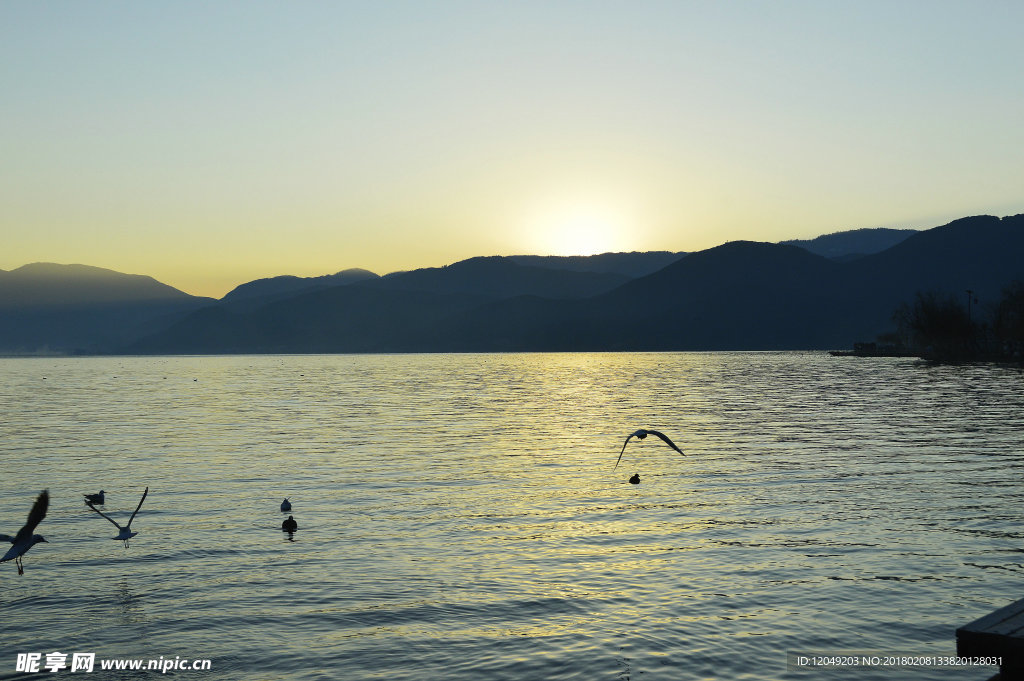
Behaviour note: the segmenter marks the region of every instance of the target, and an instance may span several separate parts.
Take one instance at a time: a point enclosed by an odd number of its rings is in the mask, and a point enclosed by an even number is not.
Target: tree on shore
[[[1021,357],[1024,350],[1024,282],[1016,281],[1004,288],[1001,300],[995,310],[992,324],[993,334],[1002,352]]]
[[[901,305],[893,315],[902,341],[925,357],[945,361],[958,361],[984,359],[1020,361],[1024,355],[1024,282],[1016,281],[1004,289],[1001,300],[994,306],[988,307],[988,316],[981,310],[968,308],[955,295],[934,291],[918,292],[913,303]]]
[[[909,337],[910,345],[923,353],[946,358],[964,357],[972,353],[974,339],[973,324],[966,309],[954,296],[933,291],[918,292],[912,305],[903,304],[894,316],[900,326]]]

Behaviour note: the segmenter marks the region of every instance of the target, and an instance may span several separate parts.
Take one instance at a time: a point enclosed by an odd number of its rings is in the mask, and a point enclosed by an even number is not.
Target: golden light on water
[[[54,629],[73,641],[90,641],[100,657],[119,657],[141,623],[183,651],[197,650],[237,675],[254,668],[288,681],[342,665],[350,676],[475,681],[493,672],[516,678],[739,678],[786,665],[784,650],[796,641],[854,642],[868,649],[884,649],[905,626],[892,618],[893,602],[921,614],[921,655],[942,655],[972,593],[1012,591],[1015,573],[991,568],[1000,551],[1013,558],[1015,518],[999,510],[1020,505],[1021,485],[992,485],[1018,457],[1024,424],[1018,374],[995,366],[914,369],[907,363],[842,364],[822,353],[658,353],[654,352],[37,358],[6,358],[0,368],[10,398],[0,452],[10,464],[0,518],[18,518],[39,479],[50,480],[53,504],[43,526],[53,544],[33,549],[25,579],[8,579],[12,602],[27,602],[35,592],[71,595],[30,609],[6,609],[11,650],[31,650]],[[80,494],[102,479],[109,507],[127,518],[146,483],[151,493],[136,520],[141,534],[127,554],[82,506]],[[639,427],[658,428],[684,449],[683,457],[655,438],[630,442],[619,469],[613,468],[626,434]],[[136,604],[98,631],[89,614],[105,602]],[[300,530],[291,541],[281,534],[280,498],[291,496]],[[982,537],[963,532],[964,517],[992,532]],[[978,494],[995,498],[992,513],[978,515]],[[236,661],[240,638],[252,642],[253,655]],[[281,657],[281,645],[305,652]],[[637,470],[642,484],[625,482]]]

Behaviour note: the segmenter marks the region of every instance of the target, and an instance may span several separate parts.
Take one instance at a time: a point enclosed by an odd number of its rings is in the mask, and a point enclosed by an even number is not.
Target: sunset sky
[[[912,1],[624,1],[202,2],[0,1],[0,270],[35,262],[80,263],[151,276],[190,293],[218,297],[244,281],[281,274],[314,276],[359,266],[379,273],[446,264],[475,255],[564,254],[643,250],[698,250],[736,239],[775,241],[863,227],[931,227],[965,215],[1024,213],[1024,40],[1024,2]]]

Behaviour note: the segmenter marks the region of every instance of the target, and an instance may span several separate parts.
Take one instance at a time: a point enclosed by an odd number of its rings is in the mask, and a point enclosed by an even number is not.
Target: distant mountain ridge
[[[161,333],[188,314],[209,307],[226,307],[225,314],[210,312],[199,316],[213,324],[229,319],[240,323],[246,314],[275,303],[343,286],[376,285],[383,289],[459,294],[476,303],[530,292],[569,297],[584,297],[613,288],[630,278],[614,270],[648,271],[657,268],[666,256],[662,253],[644,254],[640,253],[579,258],[540,258],[537,265],[499,257],[472,258],[441,268],[426,268],[380,276],[365,269],[353,268],[320,277],[277,276],[248,282],[235,288],[220,300],[192,296],[144,275],[130,275],[90,266],[35,263],[8,272],[0,269],[0,354],[75,353],[123,352],[145,336]],[[222,352],[220,344],[211,341],[209,351]],[[411,309],[401,313],[415,316]],[[380,300],[394,301],[394,295]]]
[[[331,275],[326,275],[315,277],[299,277],[291,275],[285,275],[260,279],[241,284],[224,296],[223,301],[228,302],[243,299],[276,295],[314,288],[322,288],[339,285],[343,285],[380,277],[371,271],[359,268],[350,268]]]
[[[125,274],[102,268],[78,264],[32,263],[10,271],[0,271],[0,307],[39,305],[64,305],[78,303],[105,303],[131,301],[184,300],[188,298],[188,294],[162,283],[148,276]]]
[[[109,351],[132,340],[161,330],[182,316],[214,301],[208,298],[194,297],[145,275],[130,275],[92,266],[35,263],[9,271],[0,271],[0,354],[23,354]]]
[[[450,325],[459,331],[448,340],[452,343],[465,342],[462,350],[491,351],[529,350],[564,351],[803,349],[821,342],[805,322],[807,311],[794,296],[817,298],[816,307],[830,302],[817,287],[808,287],[806,281],[830,277],[838,265],[797,247],[756,242],[737,241],[692,254],[648,276],[635,279],[614,290],[575,305],[525,299],[505,300],[473,310]]]
[[[371,282],[366,282],[366,287],[394,290],[405,290],[455,294],[464,293],[500,298],[522,295],[542,295],[554,298],[578,298],[591,296],[611,289],[631,279],[627,275],[579,270],[564,270],[519,263],[514,257],[491,256],[471,258],[438,268],[426,268],[390,274]]]
[[[356,283],[379,278],[377,274],[361,268],[351,268],[333,274],[316,277],[302,277],[285,275],[255,280],[238,286],[223,297],[220,302],[237,307],[253,308],[300,293]]]
[[[944,226],[916,233],[891,248],[847,263],[826,258],[792,245],[751,242],[732,242],[688,256],[658,271],[577,305],[555,302],[507,300],[474,310],[449,325],[460,330],[448,342],[464,341],[463,350],[807,350],[849,346],[855,338],[872,338],[892,329],[892,315],[899,304],[911,300],[917,290],[939,290],[960,295],[969,288],[982,300],[996,301],[1002,288],[1014,280],[1024,280],[1024,214],[1001,219],[990,216],[964,218]]]
[[[826,258],[848,260],[854,259],[886,250],[915,234],[919,230],[907,229],[877,228],[863,228],[854,230],[831,233],[808,240],[790,240],[779,242],[784,245],[794,245]]]
[[[920,290],[942,290],[960,294],[969,287],[982,301],[995,299],[1004,285],[1024,277],[1024,215],[1001,218],[982,216],[966,218],[929,230],[855,230],[855,239],[839,233],[812,240],[777,243],[733,242],[695,253],[655,252],[578,257],[536,256],[478,257],[445,266],[384,275],[356,269],[322,277],[273,277],[243,284],[219,301],[191,296],[148,278],[77,266],[28,267],[0,274],[0,352],[199,353],[279,353],[603,350],[828,349],[891,330],[893,310]],[[91,276],[104,283],[98,288],[84,287]],[[840,253],[830,258],[813,250]]]
[[[547,256],[525,255],[509,256],[510,260],[525,265],[581,272],[589,272],[624,275],[633,278],[650,274],[685,256],[685,252],[651,251],[647,252],[628,252],[606,253],[589,256]]]

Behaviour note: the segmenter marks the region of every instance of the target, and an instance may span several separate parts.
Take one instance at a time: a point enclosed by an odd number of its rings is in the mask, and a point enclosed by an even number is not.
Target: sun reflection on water
[[[13,625],[14,646],[61,648],[90,645],[115,657],[157,648],[194,650],[221,661],[222,678],[246,678],[256,667],[272,678],[305,679],[339,669],[354,677],[586,679],[629,676],[787,678],[784,650],[849,645],[881,646],[909,629],[892,611],[916,613],[908,646],[919,652],[948,649],[950,627],[1012,594],[1024,569],[1019,558],[1023,415],[1019,375],[987,368],[925,369],[906,362],[844,363],[813,355],[777,353],[421,355],[0,360],[0,393],[7,407],[0,450],[9,466],[0,482],[0,531],[23,517],[26,493],[48,485],[54,502],[44,524],[49,541],[29,553],[25,579],[6,580],[1,612]],[[112,510],[130,512],[142,485],[152,488],[129,551],[110,541],[80,500],[101,483]],[[617,471],[612,469],[627,434],[640,427],[662,429],[685,451],[683,457],[653,438],[631,442]],[[299,526],[292,543],[281,537],[278,503],[290,496]],[[101,619],[86,613],[113,606],[124,616]],[[304,654],[274,655],[282,645]],[[642,483],[625,483],[638,470]]]

